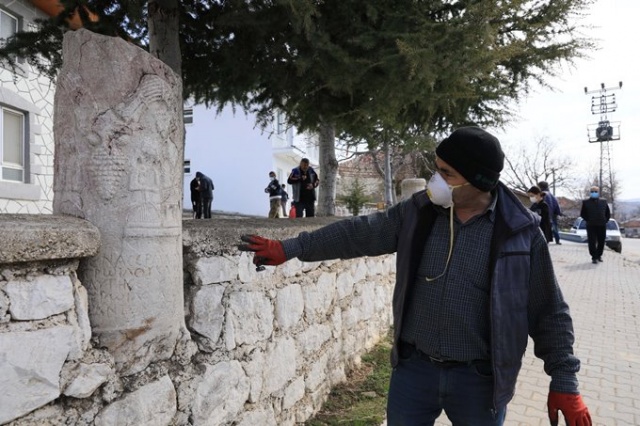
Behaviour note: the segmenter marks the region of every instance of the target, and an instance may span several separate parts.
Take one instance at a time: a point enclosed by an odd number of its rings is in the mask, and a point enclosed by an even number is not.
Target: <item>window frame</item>
[[[23,183],[29,183],[27,176],[28,172],[27,161],[27,155],[28,151],[27,146],[27,131],[28,113],[12,107],[0,103],[0,182]],[[21,153],[22,165],[4,161],[4,149],[5,145],[4,134],[4,127],[5,111],[19,116],[22,118],[21,127],[21,140],[19,141]],[[22,171],[22,180],[5,179],[4,176],[4,168]]]

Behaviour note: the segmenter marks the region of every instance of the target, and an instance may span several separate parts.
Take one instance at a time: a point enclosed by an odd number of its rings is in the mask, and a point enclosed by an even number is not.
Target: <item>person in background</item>
[[[198,177],[194,177],[190,183],[190,195],[192,204],[193,216],[194,219],[200,219],[202,216],[202,207],[199,189],[199,181]]]
[[[268,217],[271,218],[276,218],[280,217],[280,213],[282,208],[282,202],[281,204],[282,197],[281,193],[282,189],[276,177],[275,171],[269,172],[269,177],[270,181],[268,185],[264,190],[264,192],[269,194],[270,206]]]
[[[319,177],[310,164],[308,158],[303,158],[300,162],[299,166],[293,169],[289,176],[287,181],[292,187],[292,204],[294,204],[296,209],[296,217],[299,218],[303,217],[303,211],[306,217],[315,217],[315,212],[316,190],[319,184]]]
[[[214,185],[212,181],[209,177],[198,171],[196,173],[196,177],[199,182],[199,189],[201,200],[201,207],[202,213],[205,219],[211,218],[211,210],[212,206]]]
[[[606,235],[606,226],[610,218],[610,210],[607,201],[599,197],[599,186],[592,186],[590,189],[590,197],[582,202],[580,215],[586,222],[586,226],[589,252],[593,263],[603,262],[602,255],[604,250]]]
[[[289,196],[286,190],[286,184],[282,184],[281,187],[282,188],[281,195],[282,193],[281,199],[282,209],[284,217],[287,217],[287,204],[289,197]]]
[[[541,191],[545,193],[544,199],[550,209],[552,234],[555,240],[555,244],[561,245],[558,224],[558,217],[563,215],[560,208],[556,197],[550,192],[549,185],[546,181],[541,181],[537,183],[537,184]]]
[[[551,242],[553,238],[551,226],[550,209],[545,200],[545,193],[541,191],[539,187],[533,186],[526,192],[532,204],[530,208],[533,211],[537,212],[540,216],[540,222],[539,226],[543,233],[547,242]]]
[[[462,127],[450,134],[436,147],[436,170],[426,189],[382,212],[349,218],[282,241],[251,235],[242,236],[239,250],[254,252],[255,265],[279,265],[293,258],[305,261],[352,258],[396,253],[396,282],[393,298],[394,334],[391,360],[393,368],[388,397],[387,426],[433,425],[443,410],[454,425],[504,425],[508,402],[512,399],[529,336],[533,339],[536,355],[543,360],[545,370],[551,377],[547,403],[551,425],[558,425],[558,411],[562,411],[569,425],[592,425],[589,412],[579,393],[576,375],[581,363],[573,353],[574,335],[570,312],[554,273],[548,246],[533,215],[499,179],[504,163],[504,155],[497,137],[477,127]]]

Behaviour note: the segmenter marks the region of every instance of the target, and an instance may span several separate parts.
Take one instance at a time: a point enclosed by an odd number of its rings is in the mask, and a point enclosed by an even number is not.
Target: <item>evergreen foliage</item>
[[[580,35],[573,19],[594,0],[430,0],[151,0],[61,0],[65,10],[61,16],[40,22],[39,32],[17,34],[0,52],[0,60],[12,62],[17,53],[53,77],[61,65],[60,49],[67,16],[79,9],[84,26],[92,31],[124,37],[144,48],[152,46],[156,34],[148,28],[157,7],[177,10],[180,60],[184,96],[222,108],[229,102],[256,113],[262,124],[270,122],[274,109],[280,109],[298,129],[316,132],[323,127],[333,129],[332,134],[372,142],[381,129],[395,134],[401,145],[406,138],[440,133],[465,124],[502,126],[510,117],[509,105],[526,94],[534,81],[544,84],[558,67],[587,52],[593,45]],[[328,187],[337,166],[334,155],[322,153],[331,145],[321,141],[321,167]],[[101,17],[96,23],[89,19],[87,9]],[[327,194],[335,193],[335,188],[327,188]]]
[[[348,209],[354,216],[358,216],[362,208],[366,203],[371,202],[371,197],[366,194],[364,185],[356,178],[353,182],[348,191],[345,195],[340,197],[340,201],[344,203]]]

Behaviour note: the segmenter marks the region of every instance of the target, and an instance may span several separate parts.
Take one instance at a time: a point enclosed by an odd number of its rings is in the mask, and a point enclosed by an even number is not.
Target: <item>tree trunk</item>
[[[320,125],[319,132],[319,152],[320,168],[319,173],[320,177],[319,196],[317,210],[317,216],[335,216],[335,209],[336,187],[338,167],[335,151],[335,128],[333,123],[324,122]]]
[[[390,146],[388,141],[384,141],[383,145],[384,159],[385,164],[384,171],[384,181],[385,203],[387,208],[393,205],[394,200],[393,193],[392,171],[391,168],[391,157]]]
[[[181,56],[179,32],[179,19],[178,0],[150,0],[148,6],[148,13],[149,49],[150,53],[168,65],[178,76],[182,77],[181,70]]]

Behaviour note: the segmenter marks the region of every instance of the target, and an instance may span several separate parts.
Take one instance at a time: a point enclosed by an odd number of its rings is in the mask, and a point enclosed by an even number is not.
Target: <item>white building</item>
[[[291,169],[299,165],[300,159],[307,157],[322,179],[321,170],[318,170],[318,150],[316,137],[298,133],[292,128],[287,128],[282,114],[277,114],[272,125],[264,130],[260,129],[253,114],[246,114],[240,109],[236,109],[235,114],[231,107],[225,107],[220,115],[203,105],[195,105],[192,110],[193,123],[186,126],[184,193],[184,205],[187,210],[191,207],[189,184],[198,170],[213,179],[215,187],[212,210],[233,212],[250,215],[267,216],[269,209],[269,197],[264,191],[269,182],[268,172],[274,171],[280,183],[285,183]],[[187,108],[186,120],[188,124],[190,114]],[[287,192],[291,195],[291,187],[287,184]]]
[[[20,61],[21,70],[14,74],[5,64],[0,65],[0,213],[51,213],[53,194],[53,102],[55,86],[47,77],[41,76],[23,61]],[[34,19],[47,17],[28,1],[22,0],[0,0],[0,39],[6,39],[17,31],[26,31],[34,29]]]

